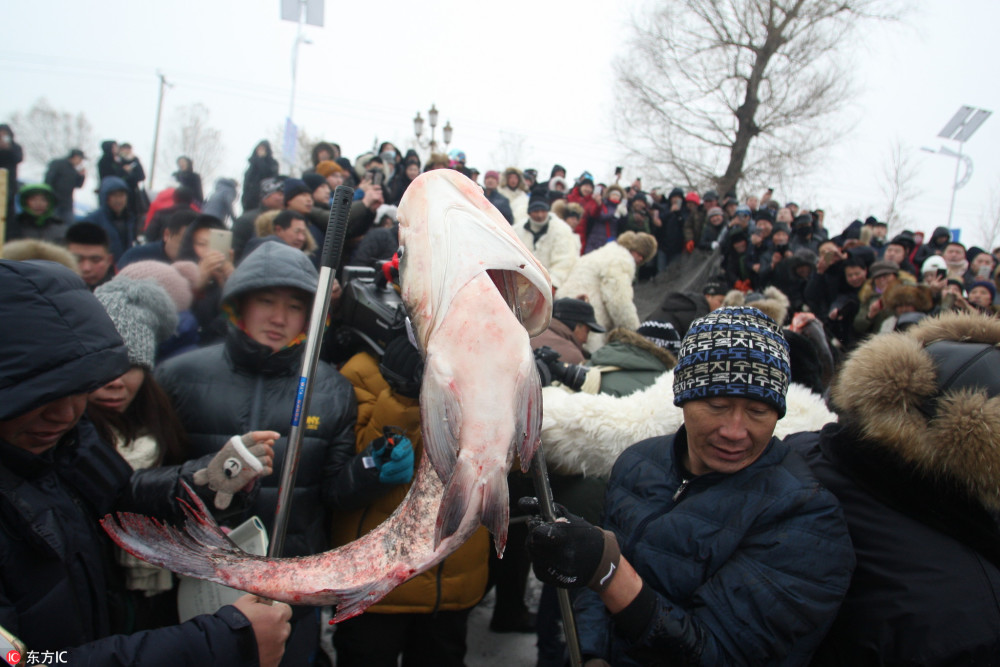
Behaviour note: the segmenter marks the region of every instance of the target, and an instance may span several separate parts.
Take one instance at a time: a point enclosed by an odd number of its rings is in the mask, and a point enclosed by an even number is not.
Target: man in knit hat
[[[723,307],[695,321],[682,342],[674,375],[674,404],[682,408],[685,421],[677,433],[649,439],[628,448],[616,461],[605,493],[604,530],[571,515],[551,524],[535,519],[527,544],[539,579],[564,588],[583,588],[576,604],[582,654],[620,666],[667,660],[690,664],[804,664],[825,635],[846,592],[855,560],[844,518],[835,498],[820,486],[799,457],[773,435],[777,420],[784,416],[790,372],[788,345],[775,321],[753,307]],[[522,499],[522,506],[538,505],[536,499]]]

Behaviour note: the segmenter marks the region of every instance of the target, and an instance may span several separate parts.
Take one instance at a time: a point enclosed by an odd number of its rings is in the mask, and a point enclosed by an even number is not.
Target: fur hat
[[[174,304],[165,290],[152,280],[134,280],[125,278],[113,280],[98,287],[93,294],[105,308],[126,345],[130,364],[153,370],[157,345],[174,333],[179,322]]]
[[[638,252],[642,257],[642,264],[646,263],[656,255],[657,249],[657,243],[654,237],[650,234],[643,232],[626,231],[617,238],[617,243],[628,250]]]
[[[789,346],[777,324],[760,310],[752,307],[722,307],[694,321],[683,339],[674,376],[674,405],[679,406],[688,401],[718,396],[746,398],[769,404],[777,410],[780,419],[786,412],[786,395],[791,374]]]
[[[175,266],[154,260],[144,260],[129,264],[119,271],[114,280],[128,279],[135,280],[152,280],[165,290],[178,312],[190,309],[193,297],[191,284]]]
[[[995,471],[1000,470],[1000,449],[997,438],[1000,426],[1000,320],[971,313],[944,313],[940,317],[926,318],[903,333],[880,334],[867,340],[847,358],[831,388],[831,398],[842,420],[873,445],[890,452],[923,477],[957,489],[993,512],[1000,511],[1000,489]]]
[[[78,273],[78,267],[76,259],[69,251],[62,247],[49,242],[33,239],[20,239],[4,244],[0,253],[0,258],[18,261],[31,260],[44,260],[56,262]]]
[[[745,294],[739,290],[732,290],[727,293],[722,306],[751,306],[763,312],[780,325],[785,322],[790,304],[788,297],[778,288],[771,286],[766,288],[763,292],[752,292]]]
[[[564,220],[571,215],[577,217],[578,219],[583,217],[584,211],[583,206],[576,202],[571,202],[566,205],[564,215],[562,216]]]
[[[933,308],[934,304],[933,296],[930,288],[924,285],[914,285],[898,282],[887,289],[883,297],[883,301],[886,308],[895,311],[902,306],[912,306],[916,311],[927,313]]]

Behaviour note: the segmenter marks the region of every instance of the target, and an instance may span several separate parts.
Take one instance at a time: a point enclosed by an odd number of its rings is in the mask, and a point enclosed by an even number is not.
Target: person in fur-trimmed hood
[[[618,326],[635,330],[640,323],[633,297],[632,283],[638,266],[655,257],[657,246],[653,236],[645,233],[626,232],[615,241],[581,257],[557,292],[557,297],[585,298],[594,308],[597,322],[607,330]],[[595,352],[604,342],[604,334],[591,333],[586,347]]]
[[[543,198],[535,198],[528,205],[528,220],[514,225],[514,230],[517,236],[548,271],[554,288],[558,289],[559,285],[566,279],[580,257],[580,239],[565,222],[549,210],[549,203]]]
[[[590,365],[602,367],[599,392],[615,396],[625,396],[641,390],[653,384],[660,375],[674,367],[677,362],[675,355],[680,346],[680,337],[669,322],[648,321],[643,323],[636,332],[619,327],[608,332],[607,343],[591,357]]]
[[[997,483],[1000,455],[1000,322],[977,314],[948,314],[925,320],[905,332],[875,336],[858,348],[843,366],[830,394],[840,422],[826,426],[821,433],[800,434],[788,440],[807,460],[819,480],[838,497],[844,509],[858,560],[853,581],[833,628],[815,655],[814,665],[995,664],[1000,650],[1000,487]]]
[[[509,167],[504,170],[501,181],[497,189],[500,194],[507,198],[513,214],[514,225],[527,219],[529,199],[528,190],[522,171],[515,167]]]

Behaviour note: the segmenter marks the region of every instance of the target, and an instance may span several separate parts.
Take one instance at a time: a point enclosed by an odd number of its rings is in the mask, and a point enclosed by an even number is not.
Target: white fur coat
[[[604,476],[608,474],[618,456],[629,446],[644,439],[676,432],[683,422],[682,409],[673,405],[673,371],[664,373],[653,385],[644,390],[625,397],[571,393],[560,387],[544,387],[543,394],[542,446],[550,469],[561,474],[583,474],[587,476]],[[779,439],[793,433],[817,430],[827,423],[836,421],[836,415],[827,409],[821,397],[801,385],[791,384],[788,391],[786,416],[777,422],[775,434]]]
[[[577,262],[567,279],[557,290],[556,298],[576,298],[583,294],[594,308],[596,321],[607,330],[617,327],[636,330],[640,323],[633,297],[632,282],[636,273],[637,266],[630,252],[615,242],[610,242],[600,248],[584,255]],[[591,332],[587,346],[593,352],[604,344],[604,335]]]
[[[567,278],[580,257],[581,241],[579,236],[562,220],[550,212],[547,219],[548,229],[535,243],[532,233],[525,226],[529,223],[523,222],[515,225],[514,230],[517,236],[547,270],[554,286],[558,288]]]

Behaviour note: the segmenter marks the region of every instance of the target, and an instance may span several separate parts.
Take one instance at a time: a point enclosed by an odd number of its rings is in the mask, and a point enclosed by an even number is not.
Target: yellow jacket
[[[438,565],[396,588],[383,599],[368,609],[368,613],[431,613],[438,610],[462,610],[476,605],[484,595],[488,573],[488,551],[491,546],[488,532],[481,526],[464,545]],[[412,442],[415,458],[415,467],[419,467],[422,450],[419,404],[417,400],[395,394],[378,371],[378,359],[363,351],[347,361],[340,372],[353,384],[358,404],[358,420],[355,428],[357,452],[361,452],[375,439],[382,436],[382,426],[395,426],[403,430]],[[363,510],[347,513],[335,513],[332,526],[333,546],[337,547],[359,538],[388,518],[404,498],[411,485],[407,484],[396,486]]]

